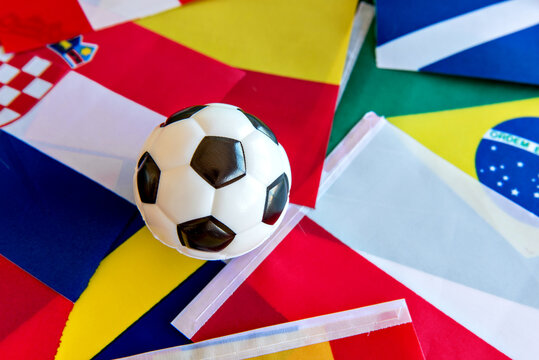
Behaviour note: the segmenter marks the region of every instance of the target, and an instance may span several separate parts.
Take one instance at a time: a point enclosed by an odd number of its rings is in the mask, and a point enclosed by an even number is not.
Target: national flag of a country
[[[430,72],[511,81],[539,85],[539,73],[536,68],[539,61],[539,3],[535,0],[474,0],[446,2],[442,0],[415,0],[413,4],[396,0],[376,1],[377,15],[377,41],[376,54],[378,67],[392,69]]]
[[[140,148],[151,130],[179,109],[199,103],[220,102],[238,81],[244,76],[243,72],[216,61],[132,23],[127,23],[81,37],[80,42],[93,46],[93,57],[74,68],[58,49],[64,44],[32,51],[33,56],[61,67],[64,77],[36,104],[31,112],[3,129],[22,139],[47,154],[82,173],[128,200],[133,201],[132,176]],[[22,58],[28,57],[27,53],[14,55],[7,64],[23,62]]]
[[[532,99],[508,102],[453,110],[394,117],[390,117],[388,120],[431,150],[486,186],[539,217],[539,98]],[[533,222],[533,219],[520,219],[525,222]]]
[[[369,259],[488,343],[512,358],[539,353],[539,347],[534,346],[533,335],[538,332],[539,306],[539,284],[535,275],[539,267],[538,253],[539,223],[537,216],[514,203],[434,153],[393,125],[383,121],[371,134],[371,139],[318,201],[316,210],[308,215],[315,221],[343,242]],[[479,118],[463,123],[456,137],[452,138],[446,126],[440,133],[439,141],[453,145],[452,154],[459,154],[458,142],[467,143],[466,134],[475,134],[474,124],[484,126]],[[522,111],[526,112],[526,106],[521,104]],[[360,122],[358,126],[369,118],[372,114]],[[497,142],[499,151],[502,144]]]

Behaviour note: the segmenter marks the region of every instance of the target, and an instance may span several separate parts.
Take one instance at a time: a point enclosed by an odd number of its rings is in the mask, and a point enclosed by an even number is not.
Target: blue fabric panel
[[[483,44],[461,52],[420,69],[422,71],[486,78],[527,83],[539,85],[539,25],[537,25]]]
[[[54,160],[19,140],[0,130],[0,187],[4,189],[0,206],[0,253],[13,262],[72,301],[76,301],[84,289],[100,262],[127,229],[129,222],[137,216],[137,210],[135,206],[70,168]]]
[[[539,155],[513,146],[488,139],[482,139],[478,147],[475,160],[477,176],[482,183],[531,212],[539,217]],[[494,127],[495,129],[539,143],[539,117],[523,117],[506,121]]]
[[[110,344],[94,357],[95,360],[113,359],[184,344],[190,343],[190,340],[170,324],[179,313],[211,280],[224,266],[224,262],[218,261],[210,261],[206,263],[137,321],[132,325]]]
[[[451,1],[443,0],[377,0],[376,5],[377,27],[377,44],[378,46],[404,35],[422,28],[483,7],[497,3],[502,2],[502,0],[455,0]]]

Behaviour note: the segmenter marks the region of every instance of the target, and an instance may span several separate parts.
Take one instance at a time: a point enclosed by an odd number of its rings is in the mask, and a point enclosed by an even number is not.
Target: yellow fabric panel
[[[475,168],[475,156],[476,150],[484,134],[491,128],[504,121],[519,117],[534,116],[539,116],[539,98],[529,99],[476,107],[388,118],[387,120],[407,133],[432,151],[461,169],[468,174],[477,179]]]
[[[189,258],[162,244],[152,236],[145,226],[104,259],[91,279],[87,288],[75,304],[62,335],[61,343],[56,356],[58,360],[90,359],[95,355],[202,265],[204,261]]]
[[[313,360],[329,360],[334,359],[329,342],[324,342],[302,347],[288,350],[256,357],[250,359],[263,360],[302,360],[306,359]]]
[[[354,14],[357,0],[204,0],[190,3],[177,9],[139,20],[138,24],[180,43],[235,67],[278,75],[339,85],[342,74]]]

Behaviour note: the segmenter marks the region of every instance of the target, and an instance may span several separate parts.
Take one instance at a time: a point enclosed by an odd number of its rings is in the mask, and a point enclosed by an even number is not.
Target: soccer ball
[[[239,256],[254,249],[266,240],[278,226],[288,205],[291,174],[289,162],[285,151],[269,128],[257,118],[232,105],[224,104],[210,104],[189,107],[174,114],[151,133],[142,148],[134,178],[135,201],[149,229],[155,237],[165,244],[188,256],[208,260],[224,259]]]

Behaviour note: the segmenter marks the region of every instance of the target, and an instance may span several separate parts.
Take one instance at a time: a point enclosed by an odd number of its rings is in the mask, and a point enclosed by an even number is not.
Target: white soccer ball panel
[[[216,191],[214,199],[212,215],[227,226],[237,234],[252,227],[261,221],[264,209],[266,193],[266,189],[259,181],[248,175],[241,179]]]
[[[202,251],[200,250],[189,248],[181,245],[176,248],[179,252],[183,254],[197,259],[204,260],[223,260],[229,258],[223,251],[215,252]]]
[[[289,186],[289,190],[292,186],[292,180],[291,169],[287,154],[283,146],[281,145],[279,145],[279,151],[283,159],[286,159],[286,161],[284,161],[284,171],[288,179]]]
[[[194,119],[185,119],[166,126],[163,130],[150,146],[150,152],[156,163],[162,171],[183,165],[189,164],[191,157],[201,140],[205,137],[205,133]]]
[[[265,135],[259,131],[255,131],[241,141],[244,148],[247,174],[252,176],[262,183],[266,187],[272,183],[278,177],[289,167],[288,160],[284,152],[279,151],[279,146],[274,143]]]
[[[272,140],[272,134],[266,135],[267,129],[232,105],[216,103],[193,107],[181,111],[165,126],[155,128],[147,138],[139,156],[141,165],[136,168],[134,179],[135,201],[153,235],[165,244],[190,257],[207,260],[217,260],[235,257],[252,250],[264,242],[282,222],[289,199],[284,195],[283,172],[291,185],[291,169],[284,147]],[[235,168],[229,160],[230,156],[223,156],[229,148],[234,148]],[[266,203],[268,190],[272,201]],[[181,229],[181,239],[177,232]],[[235,169],[238,174],[230,173]]]
[[[178,238],[176,226],[160,208],[155,204],[142,204],[141,207],[144,219],[149,229],[156,238],[166,245],[175,248],[181,245]]]
[[[159,136],[161,133],[163,129],[159,126],[157,126],[148,136],[145,141],[137,158],[138,159],[140,159],[143,154],[150,149],[151,146]]]
[[[227,109],[238,110],[238,107],[233,105],[222,103],[210,103],[205,105],[208,105],[206,106],[219,107]]]
[[[256,225],[247,230],[236,235],[233,241],[224,249],[222,251],[224,258],[236,257],[244,254],[254,249],[262,244],[272,233],[276,227],[269,225],[260,222]]]
[[[236,108],[232,108],[210,105],[194,114],[192,118],[196,119],[199,124],[205,132],[207,136],[213,136],[226,137],[238,140],[241,140],[255,130],[251,123],[243,113]]]
[[[201,217],[207,216],[211,213],[215,189],[205,181],[188,165],[166,170],[161,172],[160,180],[156,203],[167,215],[173,221],[178,224]]]

